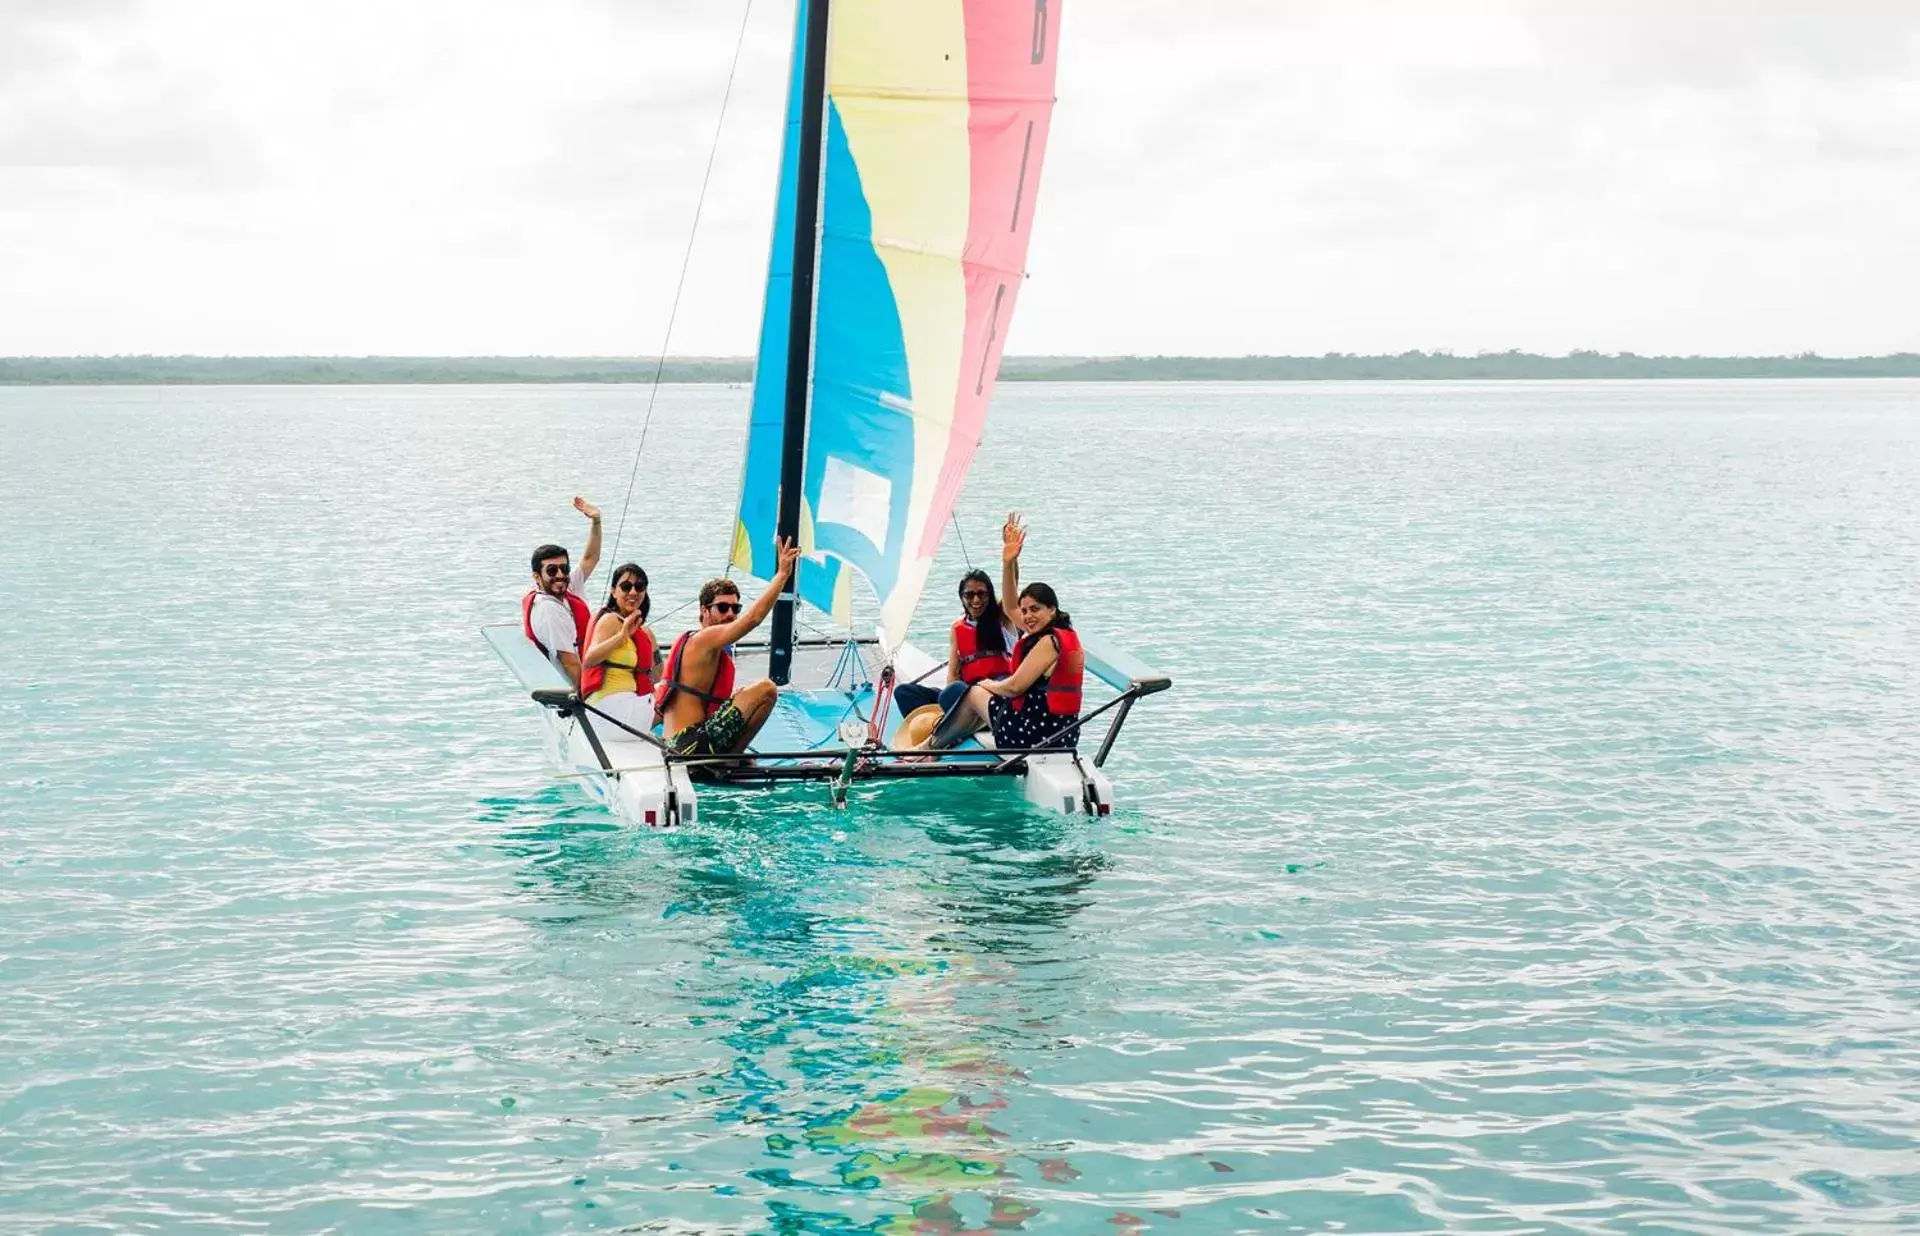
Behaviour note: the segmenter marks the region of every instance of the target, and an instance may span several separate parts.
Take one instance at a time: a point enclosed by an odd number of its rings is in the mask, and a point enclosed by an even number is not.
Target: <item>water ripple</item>
[[[18,597],[55,566],[97,615],[15,605],[0,613],[0,1220],[6,1230],[877,1232],[1896,1230],[1920,1214],[1920,789],[1920,629],[1920,384],[1867,382],[1009,389],[962,508],[986,545],[998,511],[1029,511],[1035,563],[1086,626],[1120,632],[1179,683],[1135,713],[1114,768],[1124,806],[1097,823],[1030,815],[1000,786],[859,792],[845,814],[801,790],[705,809],[699,831],[636,837],[544,773],[528,717],[472,631],[511,610],[528,544],[578,534],[566,498],[621,490],[627,460],[596,456],[536,478],[529,442],[629,440],[635,405],[623,389],[0,390],[0,577]],[[732,494],[642,491],[627,542],[668,601],[714,571]],[[743,392],[684,388],[663,394],[650,447],[660,475],[689,475],[739,438]],[[1062,477],[1038,510],[1029,460],[1063,452]]]

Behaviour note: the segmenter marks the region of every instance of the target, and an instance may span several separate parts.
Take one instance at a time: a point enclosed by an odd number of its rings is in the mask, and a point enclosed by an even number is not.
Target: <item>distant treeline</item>
[[[1234,357],[1009,357],[1002,363],[1001,376],[1008,380],[1081,381],[1533,380],[1542,379],[1668,379],[1920,377],[1920,352],[1875,357],[1833,358],[1807,353],[1794,356],[1754,357],[1651,356],[1577,350],[1563,357],[1514,351],[1469,355],[1414,351],[1390,355],[1331,353],[1314,357],[1260,356]]]
[[[706,358],[672,359],[663,364],[651,358],[447,357],[259,357],[115,356],[0,358],[0,384],[359,384],[522,383],[651,383],[655,378],[668,383],[715,383],[751,381],[754,366],[750,359]]]
[[[1328,354],[1315,357],[1259,356],[1233,357],[1128,356],[1124,357],[1007,357],[1000,374],[1007,381],[1230,381],[1825,378],[1920,377],[1920,352],[1844,359],[1807,354],[1766,357],[1645,356],[1577,350],[1561,357],[1513,351],[1472,355],[1415,351],[1391,355]],[[745,383],[753,378],[753,361],[747,358],[685,358],[665,361],[644,358],[453,357],[263,357],[119,356],[0,358],[0,384],[397,384],[420,383],[646,383],[656,379],[669,383]]]

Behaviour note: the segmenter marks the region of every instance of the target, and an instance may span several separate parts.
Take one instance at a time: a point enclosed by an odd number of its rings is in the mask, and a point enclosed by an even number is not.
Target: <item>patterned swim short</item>
[[[746,716],[729,699],[702,722],[681,731],[671,739],[672,750],[679,754],[706,756],[732,753],[745,733],[748,723]]]

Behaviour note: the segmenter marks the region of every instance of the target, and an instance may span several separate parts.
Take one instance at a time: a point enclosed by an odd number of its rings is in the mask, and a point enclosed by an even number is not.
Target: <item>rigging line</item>
[[[686,601],[661,615],[658,621],[663,622],[682,612],[698,603],[698,597]]]
[[[957,501],[954,509],[950,510],[950,521],[959,543],[965,563],[969,571],[973,570],[973,565],[957,520]]]
[[[618,522],[611,560],[619,562],[619,549],[657,397],[664,368],[694,249],[728,108],[748,29],[754,0],[746,0],[712,141],[676,286],[649,396],[646,413]]]

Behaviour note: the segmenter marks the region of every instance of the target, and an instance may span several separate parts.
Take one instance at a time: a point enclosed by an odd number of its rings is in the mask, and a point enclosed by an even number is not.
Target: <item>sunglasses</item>
[[[614,590],[622,592],[642,592],[646,591],[646,585],[630,579],[621,581],[614,585]]]
[[[712,611],[723,616],[738,614],[742,610],[742,606],[736,602],[717,601],[708,606]]]
[[[969,589],[961,593],[962,598],[966,600],[985,600],[989,594],[985,590],[975,589]]]
[[[550,563],[541,566],[541,574],[545,577],[555,578],[564,577],[570,574],[570,566],[565,563],[554,564]]]

